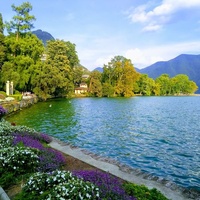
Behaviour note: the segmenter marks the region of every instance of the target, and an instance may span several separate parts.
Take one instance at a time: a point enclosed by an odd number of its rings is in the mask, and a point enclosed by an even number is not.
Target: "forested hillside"
[[[200,89],[200,55],[194,55],[182,54],[175,58],[168,61],[156,62],[155,64],[151,65],[150,66],[143,69],[139,70],[139,72],[144,74],[148,74],[149,77],[154,78],[154,79],[158,77],[162,74],[167,74],[171,77],[175,76],[178,74],[185,74],[198,85],[199,89]],[[199,90],[196,92],[200,92],[200,90]]]

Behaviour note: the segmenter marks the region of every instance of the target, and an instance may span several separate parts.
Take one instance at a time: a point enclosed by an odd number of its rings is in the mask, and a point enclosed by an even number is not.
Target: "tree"
[[[0,34],[0,71],[1,69],[3,64],[6,58],[6,50],[5,37],[1,32]]]
[[[65,42],[67,47],[67,51],[66,54],[68,58],[70,67],[73,68],[78,65],[79,61],[79,60],[76,50],[76,45],[68,41],[66,42]]]
[[[35,19],[35,17],[34,16],[29,14],[29,13],[32,9],[32,5],[28,2],[24,2],[23,4],[19,6],[15,6],[13,3],[12,7],[13,11],[17,12],[16,13],[16,15],[14,16],[12,21],[8,22],[6,22],[6,26],[8,33],[11,33],[14,29],[16,36],[16,40],[18,40],[20,35],[21,34],[31,30],[34,27],[32,23]]]
[[[192,81],[190,81],[188,76],[184,74],[179,74],[177,75],[171,79],[172,85],[172,93],[175,94],[190,94],[195,92],[198,88],[196,84]]]
[[[34,35],[30,33],[26,33],[23,38],[19,38],[17,42],[14,37],[16,36],[10,35],[5,38],[5,44],[7,47],[7,62],[2,66],[2,70],[1,75],[2,75],[1,80],[4,85],[7,80],[13,81],[16,89],[20,91],[31,91],[32,89],[31,80],[38,62],[41,62],[41,56],[44,50],[44,47],[41,41]]]
[[[2,15],[0,12],[0,34],[3,34],[4,30],[4,27]]]
[[[171,86],[171,82],[170,78],[168,74],[162,74],[162,75],[157,78],[156,77],[155,83],[156,81],[156,84],[160,85],[160,95],[170,95],[172,91],[170,90],[172,90]]]
[[[102,96],[102,91],[101,76],[101,72],[94,70],[96,71],[91,72],[89,80],[89,87],[88,89],[89,93],[91,96],[100,97]]]
[[[158,85],[156,85],[155,81],[151,78],[149,78],[147,74],[141,74],[139,80],[137,81],[137,85],[138,85],[136,93],[140,93],[138,94],[148,96],[154,95],[158,95],[159,90]]]
[[[107,84],[111,90],[108,90],[111,91],[112,91],[112,86],[114,89],[114,94],[111,96],[122,96],[129,97],[134,95],[133,91],[135,83],[139,76],[139,73],[136,72],[133,65],[130,60],[125,58],[122,56],[116,56],[108,63],[109,64],[104,66],[103,71],[102,79],[104,87],[104,92],[105,90],[106,92],[105,87]],[[109,92],[109,96],[112,94]]]
[[[37,71],[37,74],[34,79],[38,81],[33,80],[34,90],[35,93],[42,96],[43,99],[45,99],[49,96],[57,96],[70,95],[74,92],[73,75],[72,69],[70,66],[70,62],[68,58],[68,47],[66,42],[62,40],[56,40],[54,41],[48,41],[47,44],[46,55],[47,53],[47,58],[40,70],[41,71]]]
[[[4,29],[4,28],[2,16],[1,12],[0,15],[0,71],[3,64],[4,60],[5,61],[6,56],[6,52],[5,37],[3,33]]]

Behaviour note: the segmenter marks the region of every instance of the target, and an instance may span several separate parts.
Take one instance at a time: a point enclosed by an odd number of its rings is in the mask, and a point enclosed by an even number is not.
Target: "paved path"
[[[77,148],[73,148],[68,145],[58,141],[59,140],[53,140],[50,144],[50,146],[62,152],[80,160],[93,166],[97,168],[110,173],[124,180],[135,183],[140,185],[143,184],[147,186],[149,188],[156,188],[168,198],[172,200],[192,200],[189,198],[185,197],[181,191],[175,190],[172,189],[156,181],[152,180],[148,180],[140,176],[133,173],[127,173],[123,171],[116,165],[103,161],[95,159],[90,155],[84,153],[81,149]]]

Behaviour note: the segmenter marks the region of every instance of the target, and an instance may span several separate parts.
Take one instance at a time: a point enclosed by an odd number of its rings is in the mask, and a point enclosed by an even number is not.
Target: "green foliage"
[[[94,71],[90,74],[89,83],[90,81],[88,92],[89,90],[89,93],[91,96],[100,97],[102,96],[102,90],[101,77],[101,73],[98,71]]]
[[[39,133],[34,129],[30,128],[26,126],[14,126],[12,125],[8,122],[4,120],[2,121],[0,121],[0,136],[10,136],[12,132],[13,133],[29,133],[31,135],[38,135]]]
[[[139,78],[136,83],[137,85],[137,89],[135,91],[136,93],[144,95],[144,96],[159,95],[159,85],[155,83],[155,81],[151,78],[149,78],[147,74],[141,74]]]
[[[33,78],[35,73],[38,66],[37,62],[41,62],[40,60],[40,56],[42,53],[44,49],[42,42],[34,35],[30,34],[26,34],[23,38],[20,38],[17,42],[13,36],[8,36],[5,41],[6,42],[8,51],[7,52],[8,61],[3,63],[5,64],[2,66],[1,75],[1,82],[5,85],[6,81],[8,80],[12,80],[16,89],[20,91],[30,91],[32,87],[31,82],[32,78]]]
[[[6,27],[8,32],[10,33],[14,30],[16,34],[16,40],[20,39],[19,38],[19,35],[25,32],[29,31],[34,27],[32,23],[31,22],[35,20],[35,18],[34,16],[29,14],[32,9],[32,5],[28,2],[25,2],[21,4],[23,5],[17,6],[16,7],[13,3],[12,8],[15,13],[16,11],[16,15],[14,16],[12,21],[8,22],[6,22]]]
[[[99,189],[91,183],[89,182],[84,182],[83,180],[73,176],[71,172],[61,171],[55,171],[50,174],[48,173],[36,173],[28,179],[24,186],[22,191],[15,199],[15,200],[19,200],[24,198],[29,199],[98,199],[99,193]]]
[[[6,92],[2,91],[0,91],[0,94],[4,95],[6,97],[7,96]]]
[[[76,63],[74,57],[68,58],[73,55],[72,54],[71,52],[69,56],[69,50],[71,47],[71,43],[60,40],[56,40],[54,41],[48,41],[47,43],[47,47],[46,51],[47,57],[46,61],[41,65],[39,66],[38,64],[38,69],[37,69],[33,79],[32,80],[33,89],[34,93],[40,97],[45,100],[50,96],[65,96],[74,93],[73,74],[72,68],[69,63]],[[72,53],[76,54],[76,51]]]
[[[137,185],[133,183],[125,183],[124,186],[125,190],[128,194],[136,197],[137,199],[138,200],[167,200],[167,199],[161,192],[154,188],[152,189],[148,189],[146,186],[142,185]]]
[[[21,101],[22,99],[22,94],[15,94],[13,95],[9,95],[9,97],[12,97],[16,99],[14,100]]]
[[[39,163],[36,149],[29,148],[20,146],[15,146],[17,147],[9,147],[0,151],[0,167],[4,168],[6,172],[7,171],[13,171],[15,175],[23,174],[29,172],[34,172]],[[26,164],[26,168],[25,169],[24,164]]]
[[[138,78],[140,76],[139,75],[135,70],[130,60],[127,59],[121,56],[116,56],[108,63],[109,64],[104,66],[102,75],[103,91],[103,96],[122,96],[127,97],[134,96],[133,92],[134,88],[134,84]],[[106,89],[105,86],[109,86],[109,89]],[[112,95],[111,93],[113,90],[114,87],[114,92]]]
[[[191,94],[195,92],[198,88],[196,84],[192,81],[190,81],[188,76],[183,74],[179,74],[172,78],[170,78],[168,74],[162,74],[162,75],[155,80],[155,81],[160,87],[160,95],[174,95],[187,94]]]
[[[4,28],[3,20],[2,15],[0,12],[0,34],[3,34]]]
[[[8,188],[12,185],[16,184],[18,179],[16,177],[14,172],[13,171],[9,171],[5,172],[6,171],[2,168],[0,168],[0,183],[1,187],[5,188],[4,189]]]

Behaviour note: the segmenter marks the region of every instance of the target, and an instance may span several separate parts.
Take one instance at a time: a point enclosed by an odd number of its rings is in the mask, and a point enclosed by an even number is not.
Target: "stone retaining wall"
[[[15,100],[7,101],[1,101],[0,104],[1,105],[7,110],[7,114],[9,114],[16,111],[21,110],[23,108],[29,107],[30,106],[38,102],[38,100],[37,96],[33,95],[28,95],[30,96],[23,96],[22,100],[20,101]]]

